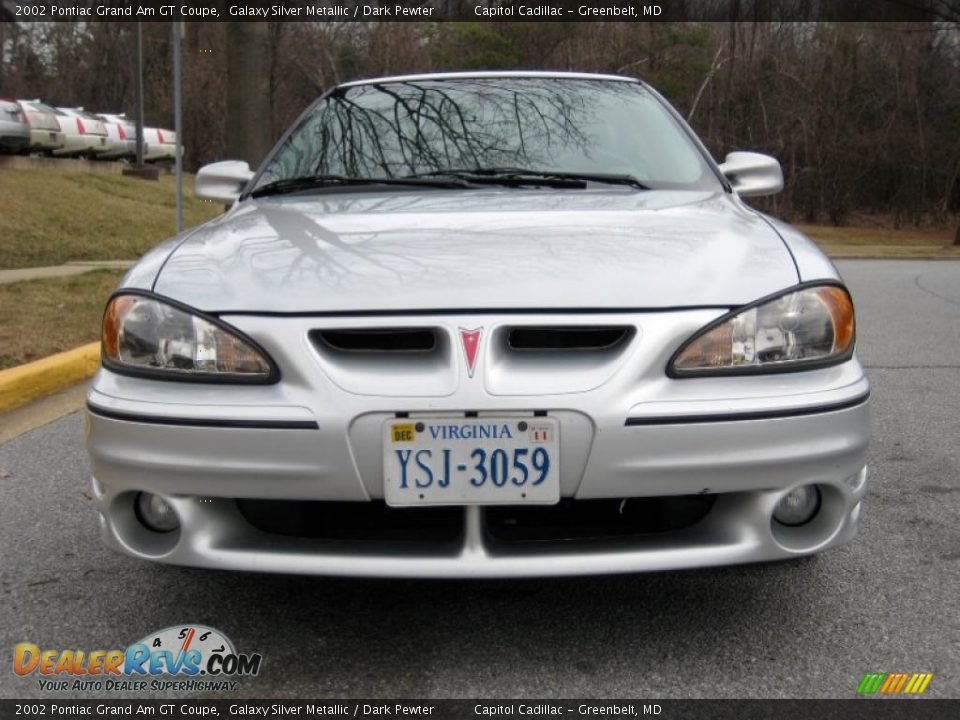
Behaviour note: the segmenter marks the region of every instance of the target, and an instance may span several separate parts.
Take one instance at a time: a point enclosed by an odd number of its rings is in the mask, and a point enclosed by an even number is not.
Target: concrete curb
[[[92,376],[100,366],[100,342],[94,342],[69,351],[56,354],[30,363],[0,371],[0,413],[25,404],[35,399],[58,391],[73,384]]]

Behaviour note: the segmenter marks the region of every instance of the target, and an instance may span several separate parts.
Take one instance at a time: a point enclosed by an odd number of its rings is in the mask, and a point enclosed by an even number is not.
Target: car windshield
[[[28,103],[28,106],[37,111],[61,116],[65,116],[67,114],[58,109],[40,102],[34,102],[32,103]]]
[[[628,81],[529,77],[395,81],[340,88],[317,103],[273,154],[258,177],[256,186],[304,177],[397,178],[449,173],[566,174],[630,178],[648,188],[713,189],[721,184],[690,137],[660,101],[641,84]]]

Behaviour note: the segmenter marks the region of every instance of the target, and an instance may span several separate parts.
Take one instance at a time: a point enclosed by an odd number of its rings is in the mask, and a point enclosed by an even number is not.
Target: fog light
[[[776,521],[787,526],[798,526],[810,521],[819,509],[821,500],[818,488],[814,485],[807,485],[796,488],[785,495],[778,503],[774,511],[773,516]]]
[[[162,496],[150,493],[142,492],[136,497],[135,505],[137,516],[144,525],[151,530],[162,533],[173,531],[179,527],[180,521],[172,505]]]

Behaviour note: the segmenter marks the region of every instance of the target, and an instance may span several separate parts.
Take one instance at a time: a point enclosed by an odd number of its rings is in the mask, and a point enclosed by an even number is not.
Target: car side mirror
[[[726,157],[724,162],[719,165],[719,169],[730,182],[734,191],[739,195],[745,197],[765,196],[775,194],[783,190],[783,175],[780,163],[774,158],[763,154],[751,152],[730,152]]]
[[[243,189],[255,173],[251,169],[246,161],[229,160],[210,164],[200,168],[195,178],[194,193],[198,198],[231,204],[238,199]]]

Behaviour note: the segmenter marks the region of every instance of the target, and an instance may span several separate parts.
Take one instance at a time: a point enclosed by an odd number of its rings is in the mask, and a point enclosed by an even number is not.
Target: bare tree
[[[226,110],[227,114],[226,131],[226,147],[228,156],[248,161],[252,166],[258,165],[269,151],[272,142],[271,127],[271,85],[270,81],[271,55],[270,22],[231,22],[226,25]]]

